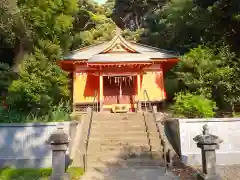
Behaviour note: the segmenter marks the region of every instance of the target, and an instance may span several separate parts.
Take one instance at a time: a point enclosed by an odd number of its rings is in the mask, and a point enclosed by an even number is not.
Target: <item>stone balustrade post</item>
[[[63,127],[59,126],[55,132],[51,134],[49,138],[46,142],[51,146],[52,154],[52,174],[49,180],[71,180],[67,172],[66,174],[66,151],[67,151],[70,140],[70,137],[64,132]]]
[[[197,147],[201,149],[202,161],[202,172],[198,174],[198,180],[219,180],[220,178],[216,171],[216,149],[219,149],[219,144],[223,141],[221,140],[220,140],[218,136],[213,135],[209,133],[209,129],[207,124],[203,126],[203,134],[199,135],[192,139],[197,143]]]
[[[157,106],[155,105],[153,105],[152,109],[153,107],[153,113],[157,113]]]

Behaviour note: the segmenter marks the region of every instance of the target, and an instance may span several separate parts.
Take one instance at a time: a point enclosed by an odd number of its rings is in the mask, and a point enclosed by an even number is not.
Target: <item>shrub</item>
[[[176,94],[174,100],[175,100],[175,104],[171,108],[174,115],[175,116],[179,117],[196,118],[203,118],[214,117],[215,113],[214,110],[216,110],[216,103],[213,101],[208,99],[201,95],[192,94],[190,93],[185,93],[181,92]]]
[[[48,177],[51,175],[51,169],[27,169],[29,168],[23,169],[17,169],[9,168],[5,168],[0,170],[0,179],[9,180],[35,180],[43,178],[47,178]]]
[[[53,106],[49,109],[47,114],[43,115],[39,115],[35,112],[31,113],[27,113],[19,111],[17,111],[13,109],[6,109],[4,106],[3,108],[0,104],[0,123],[15,123],[34,122],[58,122],[67,121],[71,120],[70,115],[71,110],[70,109],[69,103],[65,103],[61,102],[57,105]]]
[[[52,121],[56,122],[57,121],[66,121],[70,120],[70,114],[71,112],[70,107],[68,101],[67,103],[61,102],[57,105],[53,106],[49,112],[49,116],[51,120]]]
[[[36,169],[32,169],[28,168],[24,169],[4,168],[2,169],[0,169],[0,179],[7,180],[48,180],[52,170],[50,168]],[[70,167],[72,168],[68,168],[67,173],[68,171],[70,175],[72,180],[76,180],[80,178],[83,174],[83,169],[81,168],[76,168]]]
[[[47,58],[40,51],[36,51],[34,55],[30,55],[25,58],[21,66],[18,79],[12,82],[8,89],[7,102],[8,105],[11,110],[15,110],[26,113],[32,113],[40,115],[46,115],[51,107],[57,105],[62,101],[67,102],[70,98],[70,93],[68,88],[69,80],[66,73],[61,70],[61,68],[54,63],[49,62]]]

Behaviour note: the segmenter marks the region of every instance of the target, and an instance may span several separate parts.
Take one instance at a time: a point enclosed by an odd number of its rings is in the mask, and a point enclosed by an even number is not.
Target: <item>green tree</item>
[[[119,27],[124,28],[128,28],[132,30],[143,28],[145,19],[147,15],[154,11],[156,9],[161,7],[166,1],[167,0],[160,0],[162,1],[156,0],[127,0],[129,1],[123,0],[116,0],[114,10],[112,14],[112,16],[113,20],[117,23]]]
[[[62,0],[58,1],[38,0],[20,0],[17,2],[25,22],[31,31],[31,38],[33,39],[34,47],[39,46],[39,42],[43,40],[47,40],[54,45],[59,45],[64,50],[68,49],[67,43],[69,46],[69,42],[71,39],[71,30],[73,27],[74,16],[78,9],[77,0]]]
[[[173,112],[174,116],[180,117],[195,118],[207,118],[214,117],[216,108],[216,103],[213,101],[207,98],[202,95],[198,95],[190,93],[178,92],[175,97],[175,102],[173,106],[171,108]]]
[[[178,67],[176,72],[180,80],[184,82],[188,90],[204,95],[206,97],[215,100],[220,108],[223,108],[227,103],[231,103],[236,102],[240,94],[238,82],[236,78],[237,74],[237,69],[234,64],[231,64],[231,62],[237,62],[238,60],[235,55],[235,54],[230,52],[229,48],[224,46],[218,49],[212,49],[205,47],[200,46],[197,48],[193,48],[190,52],[183,56],[182,60]]]
[[[7,92],[7,90],[12,81],[17,77],[17,74],[13,72],[8,64],[0,63],[0,95],[3,92]]]
[[[94,23],[94,27],[88,29],[88,30],[77,32],[74,34],[73,41],[71,49],[73,50],[82,47],[94,44],[100,43],[106,41],[110,41],[114,35],[115,25],[113,21],[105,16],[101,14],[92,14],[92,20],[90,20]]]
[[[240,19],[240,1],[236,0],[223,1],[221,0],[213,0],[207,1],[195,0],[195,5],[203,10],[204,10],[205,14],[208,14],[208,16],[210,20],[208,26],[206,26],[206,28],[208,32],[208,39],[214,42],[215,41],[219,41],[219,40],[223,41],[227,44],[229,44],[231,49],[237,54],[239,55],[239,49],[240,35],[239,37],[240,29],[240,25],[239,27]]]
[[[19,74],[19,78],[12,83],[8,90],[9,91],[7,99],[10,109],[13,110],[22,111],[26,113],[35,113],[41,115],[47,114],[51,107],[56,105],[61,102],[69,100],[68,79],[67,74],[62,71],[60,67],[56,64],[56,60],[59,60],[62,55],[71,45],[71,31],[73,27],[74,16],[78,9],[77,6],[77,0],[68,0],[52,1],[50,2],[46,0],[19,0],[18,3],[19,9],[21,10],[24,21],[30,30],[30,34],[33,43],[33,47],[28,56],[26,56],[21,66]]]
[[[33,113],[39,113],[39,115],[47,114],[50,107],[55,105],[63,101],[66,102],[69,98],[69,93],[68,86],[69,82],[66,74],[62,72],[61,68],[54,64],[48,63],[48,58],[43,54],[41,50],[36,50],[35,53],[27,57],[26,58],[20,69],[20,77],[12,83],[8,90],[8,96],[7,101],[10,109],[20,111],[26,113],[32,112]]]
[[[210,20],[208,16],[203,9],[199,8],[195,6],[192,0],[172,0],[165,4],[163,7],[158,9],[153,13],[149,15],[146,21],[147,27],[145,30],[144,36],[142,38],[142,42],[149,44],[156,47],[173,50],[182,53],[182,54],[186,52],[190,49],[196,47],[204,42],[205,42],[206,31]]]

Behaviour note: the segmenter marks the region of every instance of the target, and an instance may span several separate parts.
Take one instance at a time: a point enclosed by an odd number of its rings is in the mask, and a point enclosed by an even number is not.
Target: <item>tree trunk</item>
[[[17,73],[18,71],[19,73],[19,68],[21,63],[23,59],[25,54],[26,54],[26,52],[24,48],[22,43],[20,41],[17,45],[15,55],[15,59],[14,57],[13,63],[12,70]]]
[[[140,29],[139,20],[138,15],[135,14],[135,23],[137,27],[137,29]]]

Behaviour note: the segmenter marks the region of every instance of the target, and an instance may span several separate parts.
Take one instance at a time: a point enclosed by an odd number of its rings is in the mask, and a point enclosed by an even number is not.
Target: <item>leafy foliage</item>
[[[13,72],[10,68],[8,64],[0,63],[0,93],[2,92],[6,92],[8,88],[11,83],[16,77],[16,73]]]
[[[20,70],[20,77],[12,83],[9,89],[8,104],[10,109],[17,109],[20,111],[30,112],[34,112],[41,111],[38,113],[43,114],[47,113],[50,107],[64,100],[65,101],[69,99],[68,80],[66,76],[62,71],[56,64],[52,64],[47,62],[48,60],[40,51],[36,51],[34,55],[27,57],[22,66]]]
[[[178,81],[178,86],[176,89],[180,90],[184,88],[192,92],[206,96],[215,101],[220,109],[227,110],[231,107],[234,112],[234,104],[239,104],[240,87],[238,82],[240,69],[239,56],[239,32],[240,34],[239,23],[240,1],[235,0],[227,1],[214,0],[206,2],[199,0],[173,0],[165,3],[162,7],[156,9],[153,13],[149,14],[147,18],[145,31],[140,39],[141,43],[146,43],[157,47],[174,50],[180,52],[183,56],[179,65],[173,72]],[[167,73],[166,79],[172,79]],[[176,81],[173,77],[172,81]]]
[[[1,122],[9,123],[13,122],[14,123],[19,122],[17,123],[30,122],[56,122],[69,121],[71,120],[70,115],[70,108],[68,103],[64,103],[62,102],[57,105],[53,106],[50,107],[47,114],[41,115],[36,114],[35,110],[31,113],[27,113],[21,112],[20,113],[18,109],[7,109],[4,107],[0,106],[0,116]]]
[[[9,180],[37,180],[42,179],[40,180],[45,180],[49,179],[50,174],[51,176],[52,169],[48,168],[38,169],[33,169],[27,168],[23,169],[5,168],[1,169],[0,170],[0,179]],[[70,167],[72,168],[68,168],[67,172],[69,173],[73,180],[76,180],[80,178],[83,174],[83,170],[82,168]]]
[[[129,1],[121,0],[116,0],[114,10],[112,16],[113,20],[122,28],[128,28],[134,31],[136,30],[144,27],[144,22],[147,16],[148,15],[156,9],[161,7],[166,1],[167,0],[127,0]]]
[[[175,99],[176,103],[172,106],[172,110],[175,116],[179,117],[196,118],[206,118],[213,117],[215,114],[214,110],[216,109],[216,105],[214,101],[208,99],[201,95],[197,95],[189,93],[185,93],[181,92],[177,94],[176,93]]]
[[[88,30],[82,31],[79,32],[75,34],[73,42],[71,49],[76,49],[80,47],[96,44],[106,41],[110,41],[114,35],[115,26],[113,21],[109,18],[103,15],[91,15],[94,17],[92,17],[95,22],[95,28],[92,28]]]
[[[0,35],[1,39],[0,44],[1,42],[0,47],[6,46],[7,44],[13,46],[14,44],[15,38],[16,38],[14,30],[14,21],[12,16],[8,10],[9,6],[8,4],[3,1],[0,5]]]
[[[64,54],[81,47],[99,43],[107,40],[111,40],[115,33],[115,23],[123,29],[123,35],[126,39],[165,49],[173,50],[179,52],[183,55],[180,63],[171,73],[165,74],[168,97],[172,97],[175,92],[188,90],[196,96],[203,96],[215,101],[220,110],[230,106],[234,112],[234,105],[240,103],[240,61],[239,57],[240,11],[240,1],[236,0],[225,1],[217,0],[206,1],[198,0],[163,0],[159,1],[153,0],[109,0],[102,6],[91,0],[60,0],[56,1],[40,0],[18,0],[16,5],[13,1],[3,0],[0,4],[0,62],[5,63],[0,65],[0,91],[9,91],[7,98],[9,105],[7,116],[18,113],[33,116],[39,118],[49,116],[52,107],[59,107],[61,103],[65,104],[70,100],[68,86],[68,76],[55,64]],[[24,44],[27,54],[21,62],[18,80],[15,76],[11,69],[17,55],[19,47]]]
[[[34,117],[47,116],[52,109],[51,107],[57,106],[61,102],[67,102],[69,99],[69,92],[68,85],[69,81],[67,76],[56,63],[56,62],[61,56],[65,50],[69,48],[70,44],[69,39],[71,40],[71,30],[73,27],[74,15],[78,9],[76,0],[70,0],[52,1],[50,4],[49,1],[29,1],[21,0],[17,2],[25,23],[29,29],[33,44],[33,48],[25,58],[22,63],[19,73],[19,78],[13,81],[8,90],[7,102],[9,107],[8,114],[12,112],[23,114],[25,115],[29,113]]]
[[[224,103],[230,103],[237,102],[239,98],[238,96],[240,95],[239,86],[237,86],[238,80],[232,77],[236,76],[236,67],[231,65],[228,61],[232,62],[237,60],[235,54],[230,52],[228,47],[222,47],[218,49],[218,54],[212,49],[205,47],[198,46],[200,47],[193,49],[183,57],[179,67],[176,72],[180,80],[184,82],[188,90],[201,94],[216,101],[219,107],[224,107]],[[233,92],[234,96],[231,95]]]

